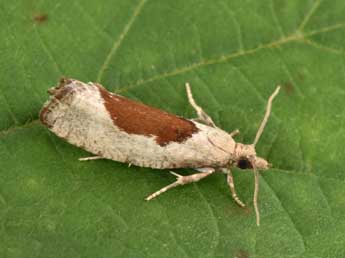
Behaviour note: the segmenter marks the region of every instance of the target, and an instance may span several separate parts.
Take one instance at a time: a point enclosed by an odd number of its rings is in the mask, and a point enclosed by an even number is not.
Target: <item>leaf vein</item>
[[[61,68],[54,57],[52,53],[45,42],[43,40],[40,34],[37,29],[37,27],[38,26],[34,25],[34,30],[44,51],[51,60],[53,63],[54,68],[55,66],[55,70],[59,73],[58,74],[62,75],[65,73],[63,73]]]
[[[106,34],[105,31],[99,27],[95,21],[92,17],[85,9],[80,3],[79,1],[75,1],[73,2],[76,7],[77,8],[79,9],[81,13],[85,15],[85,16],[89,21],[92,26],[99,32],[99,34],[110,40],[112,40],[112,39],[107,32]]]
[[[279,57],[281,60],[284,67],[284,69],[289,78],[296,88],[298,93],[301,97],[305,98],[304,94],[302,92],[298,86],[297,82],[296,81],[292,75],[292,74],[284,58],[283,59],[281,55],[279,51]]]
[[[240,23],[239,23],[238,19],[235,14],[226,4],[222,3],[222,4],[226,11],[230,14],[235,25],[237,29],[237,34],[238,34],[237,38],[239,47],[238,51],[241,52],[246,51],[244,50],[243,37],[241,27]]]
[[[276,192],[272,189],[268,182],[263,178],[265,177],[261,177],[265,183],[268,188],[270,189],[271,193],[273,193],[277,200],[279,201],[280,205],[285,212],[288,216],[292,224],[296,231],[299,235],[302,242],[304,251],[300,253],[303,253],[306,249],[306,242],[303,236],[303,235],[292,218],[289,212],[288,213],[288,209],[285,208],[282,201],[280,199]]]
[[[151,77],[146,79],[140,79],[126,86],[120,86],[116,92],[118,93],[125,92],[132,89],[142,85],[162,79],[173,76],[188,72],[194,69],[201,67],[215,64],[224,63],[235,58],[254,54],[259,51],[263,49],[268,49],[278,47],[285,44],[295,41],[296,42],[304,42],[305,38],[314,35],[319,34],[333,30],[345,28],[345,23],[341,23],[329,26],[307,33],[303,34],[297,33],[299,32],[293,33],[290,36],[282,38],[281,39],[264,44],[260,45],[255,48],[250,49],[243,51],[239,51],[212,59],[207,60],[203,60],[187,66],[178,68],[172,71],[168,71]]]
[[[113,45],[105,59],[98,73],[97,78],[97,82],[101,82],[102,79],[105,71],[108,67],[113,56],[114,56],[121,45],[124,39],[127,35],[143,8],[147,0],[141,0],[135,9],[132,15],[127,23],[124,27],[124,28],[119,37],[115,40]]]
[[[323,45],[314,41],[310,39],[305,39],[301,42],[305,43],[305,44],[321,50],[326,52],[339,55],[343,55],[344,53],[344,51],[339,49],[334,48]]]
[[[271,10],[273,18],[281,35],[283,36],[281,37],[286,37],[285,33],[276,13],[274,2],[274,0],[271,0]]]
[[[16,126],[17,124],[18,126],[19,122],[13,110],[12,109],[12,108],[7,99],[4,95],[3,90],[0,88],[1,95],[7,107],[7,111],[8,111],[12,119]],[[1,134],[1,130],[0,132]]]
[[[327,197],[324,191],[321,186],[319,179],[319,177],[316,177],[316,181],[319,189],[320,189],[320,194],[321,194],[323,199],[324,199],[327,206],[327,208],[329,212],[330,217],[334,220],[336,219],[333,216],[333,214],[332,209],[330,205]]]
[[[302,32],[309,21],[315,12],[318,8],[321,2],[321,0],[316,0],[313,4],[309,11],[307,12],[298,29],[298,31]]]
[[[198,192],[200,196],[204,201],[208,210],[212,217],[214,222],[214,230],[216,237],[216,241],[214,245],[214,253],[216,249],[216,248],[219,244],[220,238],[220,232],[218,222],[214,212],[209,202],[206,198],[202,191],[201,191],[199,186],[198,184],[194,184],[194,185]],[[214,257],[215,252],[214,254],[210,257]]]

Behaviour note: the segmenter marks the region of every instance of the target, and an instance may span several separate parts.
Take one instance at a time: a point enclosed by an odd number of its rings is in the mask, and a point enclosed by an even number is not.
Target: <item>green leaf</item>
[[[344,75],[345,2],[313,0],[213,1],[199,0],[155,1],[151,0],[53,1],[2,1],[0,8],[0,78],[0,257],[284,257],[345,257],[345,175],[343,166],[345,134]],[[38,113],[47,96],[46,92],[62,75],[85,81],[98,81],[111,90],[167,111],[190,118],[196,116],[186,99],[184,83],[190,81],[197,102],[211,115],[219,126],[228,132],[240,128],[239,142],[251,143],[262,118],[266,101],[277,84],[282,84],[282,91],[273,104],[273,114],[257,148],[257,153],[271,162],[275,168],[261,173],[260,188],[261,227],[256,226],[252,203],[253,177],[251,171],[234,170],[237,192],[248,208],[241,209],[232,200],[223,174],[217,174],[196,184],[176,188],[147,203],[143,200],[145,196],[174,181],[174,177],[165,171],[142,168],[105,160],[78,162],[78,158],[89,154],[59,139],[38,122]],[[187,169],[178,172],[193,173]]]

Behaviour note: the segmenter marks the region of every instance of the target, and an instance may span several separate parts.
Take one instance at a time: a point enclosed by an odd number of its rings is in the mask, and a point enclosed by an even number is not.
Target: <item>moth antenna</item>
[[[281,86],[277,86],[277,87],[270,97],[269,98],[266,107],[266,111],[265,115],[257,132],[254,140],[253,145],[255,146],[261,136],[266,125],[271,112],[271,108],[273,100],[277,95],[279,93],[280,87]]]
[[[257,171],[255,164],[255,160],[252,164],[254,173],[255,182],[254,185],[254,189],[253,202],[256,215],[256,222],[257,226],[260,226],[260,214],[258,204],[259,185],[259,174],[258,169]]]

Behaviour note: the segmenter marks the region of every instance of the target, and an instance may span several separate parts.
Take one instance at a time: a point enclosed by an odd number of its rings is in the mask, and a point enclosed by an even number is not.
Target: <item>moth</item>
[[[272,102],[280,89],[279,85],[268,100],[265,115],[252,144],[236,143],[233,137],[238,134],[238,130],[229,133],[217,127],[213,121],[194,100],[189,83],[186,83],[186,88],[188,100],[197,113],[197,119],[186,119],[140,103],[110,92],[97,83],[84,83],[78,80],[65,78],[60,80],[58,85],[48,90],[50,98],[44,105],[39,114],[40,120],[51,131],[68,142],[93,154],[95,156],[79,159],[82,160],[109,159],[138,166],[159,169],[190,168],[199,172],[184,176],[170,172],[177,177],[176,181],[149,195],[145,200],[151,200],[166,191],[177,186],[199,181],[219,171],[225,173],[232,197],[239,206],[243,207],[246,205],[237,197],[231,168],[236,167],[243,169],[254,169],[255,183],[253,201],[256,214],[257,226],[260,222],[258,203],[259,179],[258,170],[266,170],[271,166],[267,161],[256,154],[255,147],[264,129],[270,115]]]

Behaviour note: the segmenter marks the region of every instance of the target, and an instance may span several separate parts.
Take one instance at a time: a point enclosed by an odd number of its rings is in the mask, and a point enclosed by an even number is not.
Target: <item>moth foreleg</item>
[[[80,158],[77,160],[82,161],[87,161],[92,160],[105,159],[103,157],[99,156],[92,156],[90,157]]]
[[[197,113],[198,117],[199,118],[195,119],[210,126],[215,127],[217,127],[216,126],[211,117],[197,104],[196,103],[193,97],[191,89],[189,84],[187,81],[186,85],[186,89],[189,103],[194,108]]]
[[[237,129],[235,130],[231,132],[230,131],[230,136],[233,137],[239,134],[241,132]]]
[[[231,170],[228,168],[222,170],[227,174],[227,182],[229,186],[232,196],[232,197],[237,204],[242,207],[245,207],[245,205],[239,198],[236,193],[234,182],[233,176]]]
[[[157,191],[145,198],[145,200],[149,201],[150,200],[165,192],[170,189],[180,185],[183,185],[191,183],[196,182],[214,173],[215,171],[215,169],[211,168],[203,168],[205,172],[192,174],[192,175],[183,176],[171,171],[169,172],[172,174],[176,176],[177,178],[177,180],[173,183]]]

